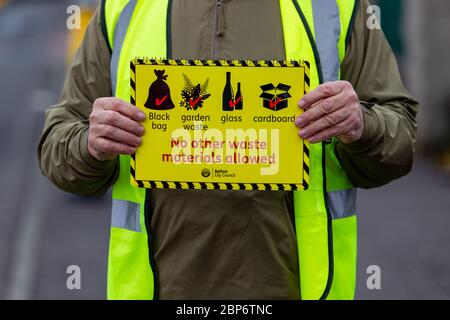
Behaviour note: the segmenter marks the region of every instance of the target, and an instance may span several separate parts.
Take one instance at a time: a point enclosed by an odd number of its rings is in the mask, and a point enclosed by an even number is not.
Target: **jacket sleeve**
[[[89,123],[88,119],[91,112],[93,103],[97,98],[111,96],[110,73],[109,69],[110,59],[110,53],[101,29],[101,16],[99,8],[88,26],[82,45],[76,55],[67,75],[59,102],[45,111],[45,126],[38,147],[38,158],[41,172],[51,180],[57,187],[68,192],[83,195],[97,195],[105,193],[118,177],[118,159],[103,162],[98,161],[89,154],[87,147]]]
[[[355,187],[368,188],[378,187],[407,174],[411,170],[415,146],[417,125],[416,120],[416,115],[418,108],[418,102],[413,99],[403,85],[395,57],[384,35],[382,30],[370,29],[366,26],[368,0],[361,0],[352,31],[350,41],[342,67],[342,78],[352,83],[359,97],[363,111],[365,127],[362,138],[357,142],[346,145],[340,142],[336,146],[336,152],[341,164]]]

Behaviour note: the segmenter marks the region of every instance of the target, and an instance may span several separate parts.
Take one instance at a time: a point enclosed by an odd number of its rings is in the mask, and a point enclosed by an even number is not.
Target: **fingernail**
[[[141,135],[143,135],[145,131],[144,127],[140,126],[139,128],[138,126],[138,133]]]
[[[145,113],[144,113],[140,111],[139,110],[138,114],[137,114],[139,119],[141,120],[145,120],[146,116]]]
[[[304,122],[303,118],[302,117],[298,117],[295,122],[295,125],[300,127],[303,126]]]
[[[300,132],[300,136],[305,139],[308,137],[308,132],[305,130],[301,130]]]
[[[300,100],[299,104],[298,104],[300,108],[303,108],[305,106],[306,102],[304,100]]]

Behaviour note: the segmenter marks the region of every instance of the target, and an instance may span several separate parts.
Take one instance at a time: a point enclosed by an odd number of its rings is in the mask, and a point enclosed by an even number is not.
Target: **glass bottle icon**
[[[241,90],[241,84],[239,81],[237,84],[238,87],[236,95],[234,101],[234,109],[237,110],[242,110],[243,108],[243,98]]]
[[[231,72],[227,72],[226,75],[226,84],[223,93],[223,111],[230,111],[234,110],[234,96],[233,89],[231,83]]]

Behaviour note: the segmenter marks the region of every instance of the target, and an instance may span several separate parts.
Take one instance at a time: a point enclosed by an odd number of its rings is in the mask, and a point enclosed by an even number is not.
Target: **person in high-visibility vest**
[[[415,140],[417,103],[403,86],[394,56],[381,30],[366,28],[368,0],[318,0],[202,1],[190,2],[182,0],[103,0],[88,28],[82,45],[68,73],[60,102],[47,110],[45,127],[39,146],[39,161],[42,172],[61,189],[81,195],[104,194],[111,186],[113,199],[107,290],[109,299],[352,299],[354,295],[356,267],[356,188],[369,188],[381,186],[408,173],[412,165]],[[311,91],[297,103],[305,112],[294,121],[300,136],[311,142],[310,159],[310,188],[304,192],[272,191],[232,191],[137,189],[130,184],[129,157],[142,142],[144,114],[128,102],[130,94],[129,69],[131,59],[144,56],[161,58],[306,60],[310,62]]]

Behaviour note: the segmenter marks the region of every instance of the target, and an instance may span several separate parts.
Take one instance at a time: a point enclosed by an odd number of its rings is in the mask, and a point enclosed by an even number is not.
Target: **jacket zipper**
[[[224,35],[226,25],[225,24],[224,12],[223,5],[223,0],[216,0],[216,7],[217,17],[216,36],[219,37],[223,37]]]
[[[225,28],[226,28],[223,8],[223,0],[216,0],[214,16],[213,21],[213,28],[211,36],[211,42],[210,53],[211,59],[216,59],[217,57],[216,41],[216,37],[222,37],[224,36]]]

